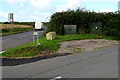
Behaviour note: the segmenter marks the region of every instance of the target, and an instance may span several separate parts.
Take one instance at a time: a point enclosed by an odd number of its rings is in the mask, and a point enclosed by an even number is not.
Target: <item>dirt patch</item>
[[[90,51],[95,49],[99,49],[105,47],[113,45],[117,45],[118,43],[118,41],[112,40],[98,39],[89,39],[85,40],[76,40],[64,42],[59,43],[61,44],[60,49],[56,52],[59,53],[79,53],[85,51]]]

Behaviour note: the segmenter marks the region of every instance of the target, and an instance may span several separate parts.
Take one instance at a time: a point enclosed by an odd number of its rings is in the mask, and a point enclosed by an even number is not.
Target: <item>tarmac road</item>
[[[27,32],[16,34],[4,36],[0,37],[0,40],[2,37],[2,40],[0,42],[2,45],[2,51],[6,50],[10,48],[14,48],[14,47],[28,43],[33,41],[33,32],[35,31],[30,31],[28,32]],[[44,31],[39,31],[38,34],[39,32],[39,37],[43,35]]]
[[[97,50],[75,54],[70,55],[61,57],[52,58],[44,60],[42,60],[32,63],[20,65],[14,66],[3,66],[2,69],[2,77],[5,78],[26,78],[26,80],[30,80],[27,78],[50,78],[45,80],[57,80],[58,78],[118,78],[118,45],[115,46],[112,46],[105,48]],[[108,79],[104,79],[102,80],[106,80]],[[37,79],[40,80],[42,79]],[[77,79],[79,80],[81,79]],[[88,80],[90,79],[86,79]]]

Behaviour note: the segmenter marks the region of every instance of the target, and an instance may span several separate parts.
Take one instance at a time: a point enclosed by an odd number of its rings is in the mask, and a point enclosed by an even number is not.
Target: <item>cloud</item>
[[[0,17],[8,18],[6,17],[8,17],[8,13],[4,12],[0,12]]]
[[[118,2],[120,0],[82,0],[80,1],[88,2]],[[32,1],[36,2],[36,0],[0,0],[0,2],[28,2]],[[51,1],[56,1],[61,2],[62,1],[66,1],[68,0],[48,0]],[[80,0],[70,0],[68,1],[74,2],[74,1],[78,1]],[[37,0],[41,2],[47,1],[45,0]]]
[[[44,8],[50,5],[50,0],[30,0],[30,4],[35,7],[42,8]]]
[[[118,2],[120,0],[82,0],[85,2]]]
[[[66,0],[66,4],[62,5],[58,5],[57,8],[56,12],[57,11],[58,12],[65,11],[69,9],[77,9],[77,8],[82,6],[82,0],[73,0],[75,1],[71,0]]]
[[[77,0],[71,1],[73,0],[67,0],[67,4],[66,7],[69,8],[77,8],[81,6],[82,0]]]
[[[115,10],[111,9],[101,9],[100,12],[115,12]]]
[[[37,20],[39,19],[44,20],[53,13],[55,12],[59,12],[68,10],[69,9],[77,9],[78,7],[82,8],[85,4],[83,3],[88,2],[99,2],[97,3],[102,2],[116,2],[116,3],[120,0],[0,0],[0,2],[2,1],[7,3],[8,5],[9,6],[13,5],[12,6],[12,7],[15,6],[14,9],[14,10],[13,13],[14,11],[14,16],[15,20],[20,21],[32,21]],[[8,17],[8,13],[4,12],[1,11],[0,14],[0,18],[3,18],[5,20],[9,20],[7,19]],[[110,9],[105,9],[101,7],[101,10],[98,11],[103,12],[111,12],[115,10]],[[9,12],[11,12],[10,10],[13,10],[8,7],[7,6],[5,7],[9,9],[9,11]],[[3,5],[2,7],[4,7]]]
[[[17,21],[29,21],[27,20],[32,21],[45,21],[46,18],[52,14],[49,12],[44,12],[34,11],[31,13],[28,11],[24,10],[20,10],[17,12],[16,13],[14,17],[14,20]]]
[[[13,6],[21,6],[22,7],[24,2],[26,2],[26,0],[0,0],[0,2],[4,2],[8,4],[8,5],[12,7]]]
[[[8,13],[4,12],[0,12],[0,16],[1,20],[0,21],[7,20],[8,20]]]
[[[23,7],[24,5],[24,3],[20,3],[20,6]]]
[[[19,2],[25,2],[25,0],[7,0],[4,2],[6,2],[11,5],[13,5]]]
[[[29,0],[28,2],[31,6],[31,8],[37,9],[43,11],[48,11],[52,12],[65,10],[71,9],[75,9],[81,6],[81,4],[82,0],[73,0],[75,1],[71,0],[56,0],[58,1],[54,0]],[[22,0],[25,1],[27,0]],[[64,4],[61,3],[66,3]],[[56,3],[57,3],[57,4],[56,5]],[[58,3],[59,3],[59,4],[58,5]],[[54,8],[54,11],[53,10]]]
[[[50,5],[50,3],[49,4],[50,0],[6,0],[6,2],[8,4],[8,6],[16,6],[14,7],[14,11],[12,11],[14,13],[14,19],[15,21],[35,21],[35,20],[42,20],[42,21],[46,19],[46,17],[48,17],[52,13],[50,11],[48,11],[48,8],[49,6],[48,5]],[[8,12],[5,13],[5,12],[2,12],[2,11],[0,12],[0,18],[1,18],[1,21],[8,21]],[[13,10],[13,9],[10,9],[9,12],[11,12],[10,10]],[[48,6],[48,7],[45,6]],[[51,7],[50,7],[51,8]]]
[[[25,2],[27,0],[0,0],[3,2],[13,3],[18,2]]]

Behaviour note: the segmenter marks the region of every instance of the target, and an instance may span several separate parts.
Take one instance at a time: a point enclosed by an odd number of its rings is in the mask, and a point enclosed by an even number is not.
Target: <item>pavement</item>
[[[79,80],[81,80],[78,78],[106,78],[102,80],[107,80],[107,78],[113,78],[118,78],[118,45],[115,46],[111,46],[97,50],[96,50],[74,54],[66,56],[58,57],[42,60],[36,61],[36,62],[19,65],[13,66],[5,66],[1,67],[2,69],[2,77],[5,78],[24,78],[24,80],[29,80],[31,78],[32,80],[36,79],[35,78],[38,80],[42,80],[43,77],[44,79],[43,80],[56,80],[66,78],[75,78]],[[112,80],[114,79],[110,79],[108,80]],[[85,79],[80,79],[83,80]],[[91,79],[94,80],[96,79]],[[32,79],[33,77],[34,79]],[[90,79],[86,79],[88,80]],[[50,79],[47,79],[48,78]]]
[[[0,37],[0,45],[2,46],[2,50],[0,51],[4,51],[10,48],[12,48],[25,44],[33,41],[33,32],[35,31],[31,31],[27,32],[16,34],[4,36]],[[38,31],[39,37],[41,37],[44,33],[44,31]]]

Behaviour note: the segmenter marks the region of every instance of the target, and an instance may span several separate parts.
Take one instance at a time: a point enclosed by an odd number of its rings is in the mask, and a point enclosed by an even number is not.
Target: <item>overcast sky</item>
[[[85,8],[92,11],[101,12],[113,12],[118,10],[118,1],[120,0],[0,0],[0,22],[4,21],[8,21],[8,13],[14,13],[14,21],[22,21],[20,22],[29,21],[49,21],[49,18],[53,13],[58,12],[64,11],[68,9],[77,9],[78,7],[83,8]]]

